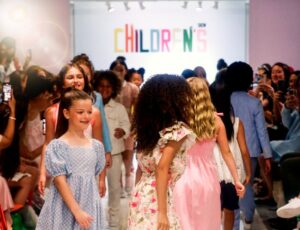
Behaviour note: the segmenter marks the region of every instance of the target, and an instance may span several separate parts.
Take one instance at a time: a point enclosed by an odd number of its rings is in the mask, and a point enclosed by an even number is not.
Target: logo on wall
[[[206,27],[206,23],[198,23],[197,27],[182,28],[164,29],[151,29],[147,30],[143,29],[137,29],[131,24],[125,24],[124,27],[116,28],[114,30],[114,53],[154,53],[163,52],[167,53],[176,52],[184,52],[205,53],[207,50],[207,40],[206,36],[207,32]]]

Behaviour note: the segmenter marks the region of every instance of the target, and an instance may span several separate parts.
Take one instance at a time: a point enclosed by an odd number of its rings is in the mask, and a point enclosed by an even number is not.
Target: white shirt
[[[111,154],[113,155],[118,154],[124,151],[125,150],[124,141],[129,135],[130,131],[130,125],[129,118],[127,112],[125,108],[122,104],[115,101],[114,99],[110,99],[110,100],[104,107],[105,112],[108,125],[109,129],[111,142],[112,146],[112,150]],[[114,137],[115,129],[117,128],[121,128],[125,131],[125,135],[122,138],[118,139]]]

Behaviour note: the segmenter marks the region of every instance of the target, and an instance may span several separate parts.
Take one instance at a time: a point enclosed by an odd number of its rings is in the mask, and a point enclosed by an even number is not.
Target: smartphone
[[[286,92],[286,85],[284,80],[279,80],[278,83],[278,90],[284,93]]]
[[[3,86],[3,100],[4,102],[8,102],[10,100],[11,96],[11,91],[12,89],[11,84],[7,83],[4,83]]]
[[[288,88],[288,94],[291,95],[297,96],[297,89],[292,88]]]

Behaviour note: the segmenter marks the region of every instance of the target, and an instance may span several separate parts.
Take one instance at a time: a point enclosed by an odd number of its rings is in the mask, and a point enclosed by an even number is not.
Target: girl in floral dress
[[[138,170],[141,174],[140,180],[137,183],[132,193],[132,199],[130,203],[130,207],[128,223],[128,229],[143,229],[147,230],[160,229],[180,229],[178,218],[174,211],[173,188],[185,169],[186,157],[186,153],[190,146],[194,144],[195,134],[190,130],[186,124],[190,117],[189,111],[190,106],[189,99],[191,91],[186,81],[181,77],[170,75],[158,75],[153,77],[145,83],[140,92],[135,111],[133,127],[136,135],[139,167]]]

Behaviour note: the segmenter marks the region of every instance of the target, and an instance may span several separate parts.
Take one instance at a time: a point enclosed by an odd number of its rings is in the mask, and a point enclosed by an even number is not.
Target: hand
[[[270,173],[271,169],[271,158],[264,159],[265,161],[265,165],[264,169],[265,173],[266,174]]]
[[[108,152],[105,154],[106,164],[106,168],[110,168],[112,165],[112,156],[110,152]]]
[[[238,182],[235,183],[235,188],[238,196],[241,198],[244,196],[245,192],[245,188],[243,184],[240,184],[242,183],[238,181]]]
[[[80,226],[81,228],[88,229],[90,227],[92,220],[93,222],[93,217],[91,216],[87,213],[82,210],[81,210],[77,212],[76,212],[74,216],[76,220]]]
[[[99,193],[101,198],[105,196],[106,190],[106,188],[105,181],[100,180],[99,183]]]
[[[250,175],[246,175],[246,177],[243,183],[244,187],[245,186],[248,184],[249,184],[251,176]]]
[[[14,97],[13,90],[11,92],[11,97],[8,102],[8,104],[10,108],[11,112],[10,114],[11,116],[15,116],[15,111],[16,101]]]
[[[114,137],[118,139],[122,138],[125,134],[125,131],[121,128],[117,128],[113,131],[116,131],[114,133]]]
[[[282,101],[283,92],[278,90],[278,91],[275,92],[274,96],[274,100],[278,101]]]
[[[46,173],[42,171],[41,170],[38,182],[38,190],[40,193],[40,194],[44,195],[45,190],[46,178]]]
[[[256,93],[255,90],[248,90],[248,94],[251,96],[252,96],[256,97]]]
[[[160,230],[168,230],[170,226],[168,218],[166,214],[161,214],[163,213],[158,212],[158,220],[157,229]]]

